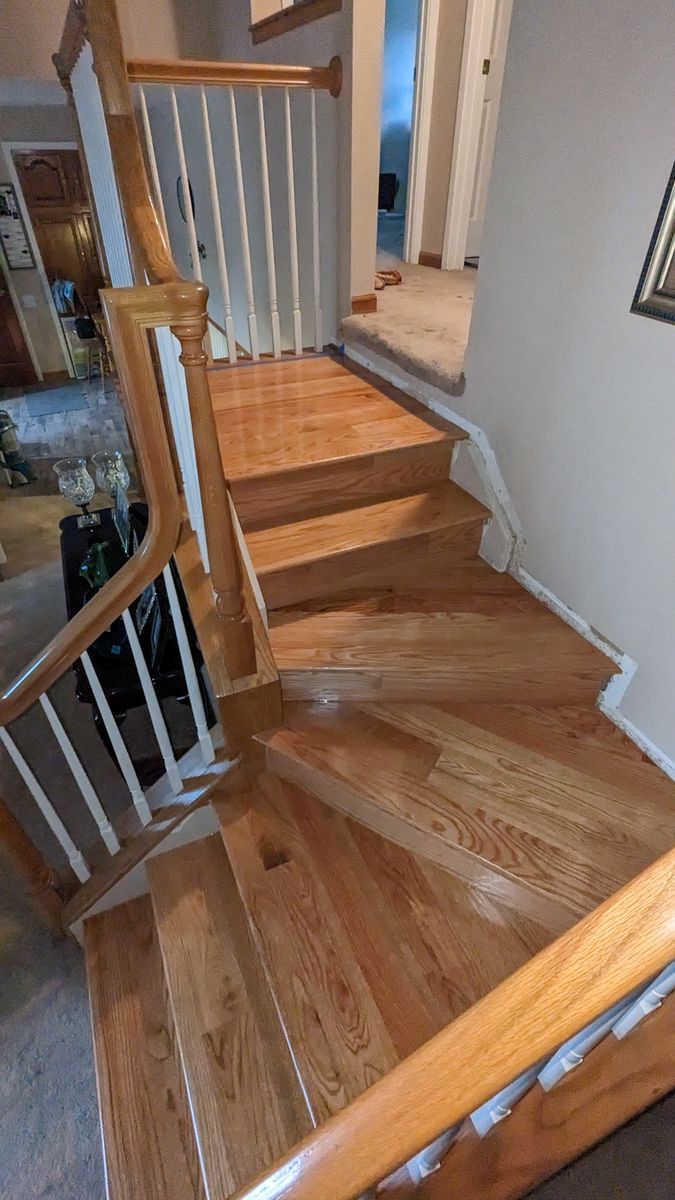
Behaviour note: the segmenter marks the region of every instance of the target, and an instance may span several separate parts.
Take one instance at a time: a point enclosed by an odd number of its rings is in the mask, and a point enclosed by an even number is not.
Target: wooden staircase
[[[230,1196],[347,1104],[671,846],[675,789],[593,706],[614,664],[477,555],[487,510],[448,479],[454,445],[464,434],[368,375],[329,355],[290,362],[255,364],[210,373],[222,459],[269,612],[270,640],[286,699],[283,724],[257,735],[258,773],[214,801],[221,833],[149,861],[150,895],[86,921],[85,935],[109,1200],[181,1200]]]

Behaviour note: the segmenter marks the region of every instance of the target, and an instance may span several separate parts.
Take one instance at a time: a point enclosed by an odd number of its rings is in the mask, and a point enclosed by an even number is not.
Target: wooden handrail
[[[301,89],[327,90],[333,98],[340,95],[342,84],[342,69],[341,58],[334,56],[327,67],[190,60],[134,59],[127,61],[126,67],[129,83],[141,83],[184,84],[283,87]]]
[[[138,551],[67,625],[43,649],[0,696],[0,725],[5,726],[19,716],[66,671],[163,569],[177,545],[182,517],[182,507],[146,332],[152,327],[190,318],[200,307],[197,285],[183,282],[152,287],[104,290],[101,295],[115,346],[116,361],[126,400],[126,413],[149,508],[148,530]]]
[[[288,1155],[235,1196],[239,1200],[355,1200],[538,1061],[554,1052],[559,1046],[638,985],[659,972],[675,955],[675,851],[671,851],[459,1017],[341,1112],[313,1132]]]

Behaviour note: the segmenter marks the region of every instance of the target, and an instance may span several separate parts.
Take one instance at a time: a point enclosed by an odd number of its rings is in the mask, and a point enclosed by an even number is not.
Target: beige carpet
[[[368,350],[393,361],[402,369],[451,395],[461,395],[464,389],[464,360],[472,309],[476,271],[468,268],[462,271],[444,271],[402,263],[388,255],[379,255],[377,264],[382,267],[396,266],[403,276],[403,284],[378,291],[378,312],[362,316],[351,316],[343,321],[341,335],[344,342],[357,348]]]

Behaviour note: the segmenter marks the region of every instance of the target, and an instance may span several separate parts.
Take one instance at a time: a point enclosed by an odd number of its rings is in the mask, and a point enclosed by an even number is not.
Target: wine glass
[[[96,483],[100,490],[108,492],[116,502],[118,491],[126,492],[130,483],[130,476],[123,456],[119,450],[109,452],[100,451],[93,455],[92,460],[95,467],[95,473]]]
[[[82,508],[84,514],[78,518],[78,528],[89,527],[101,523],[98,513],[88,513],[88,507],[95,493],[95,486],[94,481],[87,469],[87,460],[82,457],[69,457],[58,461],[53,468],[57,476],[59,489],[62,495],[73,504]]]

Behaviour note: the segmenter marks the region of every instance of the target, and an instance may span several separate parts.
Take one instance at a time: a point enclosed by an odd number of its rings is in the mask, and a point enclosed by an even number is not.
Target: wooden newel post
[[[223,623],[225,657],[230,676],[236,680],[256,673],[256,662],[254,638],[243,595],[242,573],[237,538],[233,523],[228,490],[221,461],[206,371],[208,358],[203,346],[207,325],[207,318],[205,312],[169,326],[181,345],[180,361],[185,371],[203,513],[205,536],[208,549],[211,582],[216,600],[216,609]]]

